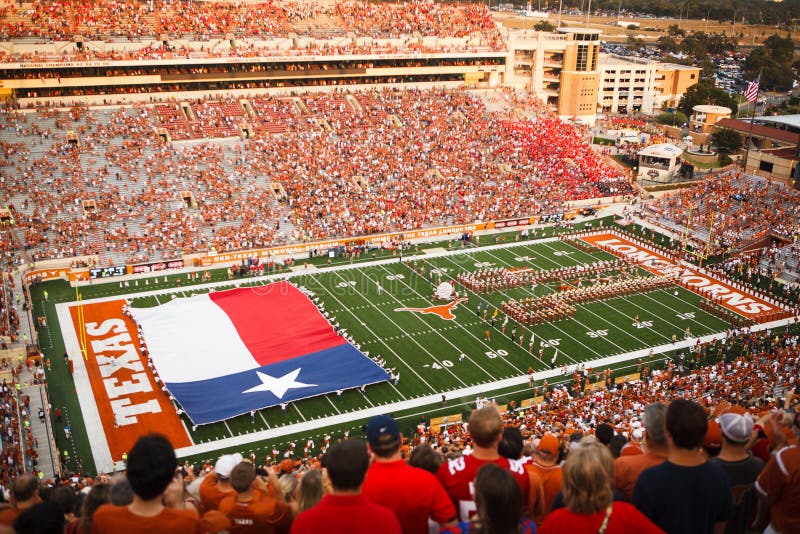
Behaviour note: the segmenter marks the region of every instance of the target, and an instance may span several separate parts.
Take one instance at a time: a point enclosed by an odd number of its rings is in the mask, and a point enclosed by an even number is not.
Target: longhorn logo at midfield
[[[406,307],[393,309],[396,311],[408,311],[423,314],[434,314],[445,320],[453,320],[457,317],[451,311],[457,307],[459,303],[468,301],[468,297],[459,297],[447,304],[433,306],[422,308],[416,308]]]

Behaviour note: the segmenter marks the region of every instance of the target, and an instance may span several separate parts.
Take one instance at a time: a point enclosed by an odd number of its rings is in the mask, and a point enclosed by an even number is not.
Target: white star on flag
[[[248,393],[269,391],[275,395],[278,399],[282,399],[289,389],[293,389],[307,387],[314,387],[318,385],[314,384],[308,384],[296,381],[296,380],[302,368],[298,368],[280,377],[273,377],[265,373],[256,370],[256,372],[262,383],[246,390],[242,393]]]

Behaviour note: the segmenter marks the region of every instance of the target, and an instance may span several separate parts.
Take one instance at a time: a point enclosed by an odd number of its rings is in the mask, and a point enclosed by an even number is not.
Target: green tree
[[[704,59],[699,61],[697,65],[702,69],[701,73],[701,77],[710,77],[714,75],[715,71],[715,64],[710,59]]]
[[[668,27],[668,36],[672,38],[681,37],[686,37],[686,31],[681,28],[677,24],[673,24]]]
[[[704,32],[695,32],[686,36],[681,43],[681,50],[686,54],[698,58],[705,58],[708,52],[708,43],[707,34]]]
[[[638,50],[647,46],[643,39],[636,37],[630,34],[627,38],[627,42],[626,47],[630,50]]]
[[[556,26],[546,20],[540,20],[534,25],[533,29],[537,31],[552,32],[556,30]]]
[[[680,127],[688,121],[687,116],[683,113],[679,111],[674,112],[676,113],[667,112],[658,114],[656,118],[656,122],[660,124],[672,126],[676,126]]]
[[[708,53],[715,54],[724,54],[730,52],[735,52],[738,46],[735,37],[722,33],[714,33],[706,36]]]
[[[714,132],[712,133],[710,139],[712,145],[716,147],[722,160],[730,154],[735,152],[743,146],[743,139],[741,134],[734,130],[727,128],[719,128]]]
[[[698,83],[688,88],[681,100],[677,109],[689,117],[695,105],[708,104],[718,105],[730,108],[732,111],[732,115],[736,115],[738,108],[738,104],[735,98],[722,89],[715,86],[713,80],[706,78],[702,78]]]
[[[791,90],[794,78],[793,69],[794,44],[791,38],[782,38],[775,34],[766,39],[763,46],[753,49],[746,59],[744,66],[745,75],[750,79],[755,78],[761,71],[760,87],[766,90],[779,91],[786,91]]]
[[[674,54],[680,51],[680,46],[675,39],[669,36],[663,35],[657,39],[657,45],[662,52],[666,53],[670,53]]]
[[[763,46],[766,50],[769,57],[780,63],[787,63],[792,60],[794,53],[794,42],[790,37],[782,38],[777,34],[774,34],[765,40]]]

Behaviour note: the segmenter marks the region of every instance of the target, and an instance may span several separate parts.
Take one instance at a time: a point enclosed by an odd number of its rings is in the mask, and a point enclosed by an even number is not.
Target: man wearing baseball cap
[[[395,421],[390,415],[380,415],[372,418],[367,422],[366,431],[369,451],[373,454],[373,462],[367,473],[361,492],[371,501],[391,509],[399,520],[404,534],[426,534],[428,530],[428,518],[442,525],[452,522],[456,517],[456,510],[446,491],[435,476],[425,470],[410,466],[403,461],[401,451],[402,437]]]
[[[722,445],[720,453],[712,461],[717,462],[727,474],[731,482],[734,502],[733,514],[726,527],[726,533],[744,532],[749,528],[756,511],[758,499],[755,489],[755,483],[765,464],[761,459],[752,455],[748,448],[754,433],[754,422],[750,415],[728,412],[719,416],[718,420],[722,437]]]
[[[323,532],[327,534],[373,534],[378,531],[384,534],[402,534],[400,523],[393,511],[366,498],[362,493],[363,482],[369,466],[369,456],[366,446],[361,440],[350,438],[335,444],[322,456],[322,464],[327,472],[332,489],[317,505],[305,510],[296,517],[290,530],[290,534],[317,534]]]
[[[532,517],[537,525],[541,525],[548,513],[551,511],[553,502],[557,494],[561,491],[563,475],[561,467],[558,462],[560,454],[560,443],[557,437],[550,433],[546,433],[539,441],[535,458],[525,466],[526,470],[531,471],[538,475],[542,482],[544,490],[545,506],[543,515]]]
[[[231,472],[235,466],[242,462],[243,458],[241,454],[229,454],[220,456],[215,465],[214,470],[206,475],[201,482],[199,490],[199,495],[202,503],[207,510],[213,509],[217,510],[222,499],[226,497],[235,495],[236,493],[230,483],[230,476]]]

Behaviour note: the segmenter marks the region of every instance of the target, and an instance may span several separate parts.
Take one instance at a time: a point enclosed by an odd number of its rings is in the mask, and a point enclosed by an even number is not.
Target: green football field
[[[276,407],[260,410],[252,422],[250,414],[193,429],[190,419],[182,416],[196,448],[187,459],[197,462],[215,457],[221,450],[254,451],[259,458],[276,448],[282,455],[290,442],[304,443],[311,438],[318,446],[326,433],[334,438],[346,431],[358,436],[366,416],[378,412],[393,412],[407,433],[423,418],[469,413],[478,394],[506,402],[531,398],[527,369],[551,373],[550,385],[572,378],[560,374],[559,366],[590,362],[597,371],[611,365],[617,376],[636,371],[636,358],[611,364],[602,359],[660,345],[657,357],[671,356],[672,335],[682,339],[687,326],[695,337],[725,331],[730,325],[698,308],[701,297],[677,286],[650,292],[578,304],[573,318],[532,326],[516,326],[515,340],[508,336],[516,323],[510,320],[503,335],[500,329],[505,315],[499,312],[494,327],[482,315],[487,307],[489,319],[505,300],[546,295],[558,290],[558,282],[481,294],[471,293],[456,283],[459,296],[469,297],[453,309],[454,320],[446,320],[436,315],[397,310],[401,308],[423,308],[442,303],[433,299],[438,282],[454,280],[459,273],[504,267],[549,270],[564,266],[583,265],[616,257],[596,249],[587,252],[561,240],[518,240],[516,232],[503,234],[491,245],[461,247],[457,241],[450,253],[443,243],[408,254],[402,260],[386,251],[360,265],[337,260],[331,269],[320,263],[319,268],[291,275],[291,282],[313,291],[336,321],[370,357],[380,357],[400,380],[368,386],[363,393],[353,389],[291,403],[286,410]],[[52,304],[75,300],[75,293],[63,282],[46,284],[51,296],[49,303],[36,302],[51,327],[39,329],[41,346],[54,365],[49,374],[51,403],[62,407],[74,433],[68,442],[61,428],[56,429],[59,446],[72,448],[69,468],[78,469],[77,459],[84,459],[80,467],[91,473],[94,467],[74,389],[60,357],[64,349]],[[143,285],[121,288],[116,281],[82,288],[83,299],[126,294],[134,307],[155,306],[171,298],[208,290],[208,286],[174,287],[179,275],[166,274],[171,290],[151,295]],[[268,281],[244,278],[229,282],[222,271],[213,273],[216,291],[239,285],[259,285]],[[556,355],[557,369],[550,372],[552,356]]]

